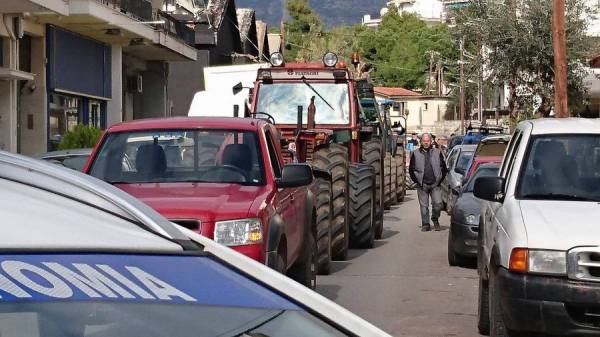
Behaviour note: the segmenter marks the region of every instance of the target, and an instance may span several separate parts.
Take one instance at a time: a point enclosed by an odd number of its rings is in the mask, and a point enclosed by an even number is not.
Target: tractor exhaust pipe
[[[297,123],[297,128],[295,132],[295,135],[298,135],[302,129],[303,121],[303,106],[301,105],[298,106]]]
[[[240,107],[238,104],[235,104],[233,107],[233,115],[235,118],[239,117],[239,113]]]

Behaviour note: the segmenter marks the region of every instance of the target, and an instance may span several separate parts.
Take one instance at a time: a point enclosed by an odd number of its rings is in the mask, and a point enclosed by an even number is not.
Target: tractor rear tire
[[[397,183],[398,187],[397,192],[397,198],[398,202],[403,202],[406,194],[406,171],[404,153],[404,151],[401,147],[396,158],[397,172]]]
[[[398,203],[397,194],[398,196],[398,182],[397,169],[398,171],[397,162],[397,158],[396,158],[392,156],[391,159],[391,204],[393,205],[397,205]]]
[[[384,209],[389,210],[392,202],[391,191],[391,157],[390,155],[386,153],[386,155],[384,159],[384,196],[385,194],[384,201]]]
[[[350,243],[352,248],[368,249],[373,247],[375,238],[374,219],[374,182],[375,176],[372,166],[364,164],[350,165],[350,201],[349,205],[350,221],[351,228],[350,233]]]
[[[375,230],[375,239],[381,239],[383,232],[383,211],[384,207],[383,178],[382,148],[382,144],[380,138],[362,143],[361,162],[373,167],[375,174],[375,217],[374,215],[375,222],[374,226]]]
[[[347,260],[349,241],[348,202],[348,149],[342,145],[336,144],[331,144],[320,149],[313,153],[313,159],[312,164],[319,169],[329,172],[332,178],[332,197],[331,201],[332,207],[331,236],[332,260]]]
[[[322,178],[316,178],[316,185],[318,189],[316,197],[316,225],[315,236],[317,239],[317,270],[320,275],[328,275],[330,271],[332,255],[331,238],[332,240],[331,219],[332,203],[331,182]]]

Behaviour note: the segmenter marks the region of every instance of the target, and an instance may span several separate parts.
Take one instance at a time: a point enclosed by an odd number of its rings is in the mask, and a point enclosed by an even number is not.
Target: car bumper
[[[466,225],[458,223],[452,222],[450,230],[452,231],[452,237],[453,241],[452,246],[457,254],[464,256],[473,257],[477,257],[477,246],[478,230],[478,226]]]
[[[600,336],[600,283],[572,281],[564,278],[515,274],[501,268],[498,277],[501,306],[504,320],[507,328],[518,331],[526,331],[559,336]]]

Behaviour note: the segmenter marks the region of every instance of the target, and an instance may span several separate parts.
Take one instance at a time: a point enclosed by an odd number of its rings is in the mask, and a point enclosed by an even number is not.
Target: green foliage
[[[288,15],[292,19],[284,23],[285,29],[286,49],[286,58],[290,60],[299,60],[310,61],[310,55],[306,55],[306,50],[310,50],[311,44],[322,42],[322,36],[323,26],[319,17],[311,8],[308,0],[289,0],[287,3]]]
[[[89,148],[93,147],[102,135],[102,130],[84,125],[79,124],[74,127],[73,131],[69,131],[65,134],[58,147],[60,151],[61,150],[81,148]]]
[[[471,2],[471,6],[459,13],[456,28],[453,33],[456,38],[464,38],[466,49],[478,55],[483,46],[485,57],[480,60],[490,72],[489,79],[498,84],[508,83],[511,94],[509,99],[513,119],[518,110],[525,110],[525,106],[532,105],[534,96],[539,99],[539,112],[543,115],[548,115],[553,104],[554,94],[554,54],[552,40],[552,1],[526,0],[498,1],[476,0]],[[589,15],[593,13],[584,0],[566,0],[566,10],[567,56],[569,67],[569,102],[572,109],[581,105],[586,95],[583,80],[586,75],[583,65],[590,52],[591,44],[586,33]]]
[[[358,35],[360,50],[367,60],[375,65],[372,76],[378,84],[389,86],[398,86],[410,88],[425,88],[431,55],[437,60],[451,60],[456,59],[456,48],[446,25],[440,24],[429,26],[413,14],[399,14],[393,6],[382,19],[382,23],[378,29],[364,29]]]

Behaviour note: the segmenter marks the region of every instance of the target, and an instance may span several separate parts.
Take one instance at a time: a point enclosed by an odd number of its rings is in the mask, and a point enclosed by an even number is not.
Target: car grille
[[[169,219],[170,221],[179,225],[183,227],[187,228],[191,230],[198,231],[201,229],[201,223],[199,220],[189,219]]]
[[[597,282],[600,282],[600,247],[580,247],[569,250],[567,266],[569,279]]]
[[[593,327],[600,327],[600,305],[567,305],[566,308],[569,315],[573,320],[580,324],[581,324]]]

